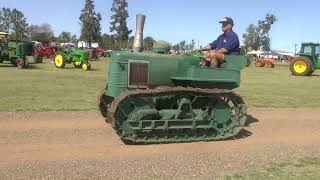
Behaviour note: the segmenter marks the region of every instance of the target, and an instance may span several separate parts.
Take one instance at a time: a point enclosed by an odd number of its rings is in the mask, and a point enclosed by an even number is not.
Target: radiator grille
[[[149,69],[149,63],[146,61],[129,61],[129,83],[129,87],[134,88],[144,88],[148,87],[149,76],[149,72],[148,67]]]

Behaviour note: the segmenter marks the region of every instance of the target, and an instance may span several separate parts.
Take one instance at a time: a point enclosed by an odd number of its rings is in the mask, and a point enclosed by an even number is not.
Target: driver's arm
[[[199,52],[212,50],[216,49],[217,45],[218,39],[216,40],[202,48],[198,49],[197,49],[193,52]]]
[[[207,51],[211,50],[211,46],[209,44],[204,47],[199,49],[197,49],[194,51],[197,52]]]
[[[224,48],[222,48],[216,51],[216,52],[224,54],[228,52],[228,49]]]

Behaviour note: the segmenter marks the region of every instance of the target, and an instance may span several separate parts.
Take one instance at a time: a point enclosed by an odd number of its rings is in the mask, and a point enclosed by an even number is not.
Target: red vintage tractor
[[[97,47],[99,48],[96,48],[96,50],[98,58],[102,57],[105,50],[101,47]]]
[[[53,57],[53,56],[55,52],[56,48],[55,46],[45,45],[39,44],[41,45],[34,45],[33,55],[34,57],[34,62],[37,63],[41,63],[43,58],[44,57],[48,58],[48,59]]]

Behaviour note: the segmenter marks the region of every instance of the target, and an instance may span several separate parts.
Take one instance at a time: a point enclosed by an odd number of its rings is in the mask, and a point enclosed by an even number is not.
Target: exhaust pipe
[[[143,48],[143,32],[145,20],[146,16],[141,14],[138,14],[136,17],[136,30],[135,37],[133,43],[133,50],[137,52],[142,52]]]

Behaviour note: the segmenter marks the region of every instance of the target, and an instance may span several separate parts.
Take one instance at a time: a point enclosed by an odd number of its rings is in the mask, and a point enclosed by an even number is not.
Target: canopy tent
[[[282,53],[278,53],[279,55],[288,56],[295,57],[295,55],[296,54],[292,53],[287,52],[289,53],[283,52]]]
[[[278,55],[280,54],[275,51],[263,51],[265,52],[261,53],[261,55],[268,56],[280,56]]]
[[[256,50],[258,51],[255,50],[247,52],[248,55],[259,55],[263,52],[260,50]]]

